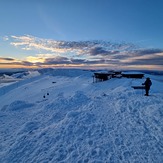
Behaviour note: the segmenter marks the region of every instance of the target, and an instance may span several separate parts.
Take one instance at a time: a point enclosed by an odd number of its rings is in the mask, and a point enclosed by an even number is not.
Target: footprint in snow
[[[39,122],[35,121],[30,121],[32,122],[28,122],[23,125],[19,133],[20,134],[29,133],[33,131],[38,129],[39,127]]]

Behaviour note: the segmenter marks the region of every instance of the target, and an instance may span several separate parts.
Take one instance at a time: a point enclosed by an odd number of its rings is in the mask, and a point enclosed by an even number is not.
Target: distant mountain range
[[[1,76],[5,75],[3,74],[11,76],[15,74],[19,74],[28,75],[28,71],[29,71],[28,69],[0,69],[0,76]],[[120,70],[124,72],[127,71],[127,72],[130,71],[137,71],[142,72],[147,74],[156,75],[163,75],[163,71],[153,70]],[[34,69],[30,70],[32,69],[29,70],[32,71],[37,71],[42,74],[42,73],[46,73],[54,70],[59,70],[59,67],[58,69],[48,68],[44,68],[42,69]],[[96,71],[98,70],[93,70]],[[92,71],[91,69],[90,71]]]

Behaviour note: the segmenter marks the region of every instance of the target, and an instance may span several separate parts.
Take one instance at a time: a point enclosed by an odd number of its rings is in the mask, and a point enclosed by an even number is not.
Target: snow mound
[[[12,111],[17,111],[29,108],[34,106],[34,104],[29,103],[25,101],[23,101],[17,100],[19,101],[15,101],[10,104],[11,105],[5,106],[5,110]]]

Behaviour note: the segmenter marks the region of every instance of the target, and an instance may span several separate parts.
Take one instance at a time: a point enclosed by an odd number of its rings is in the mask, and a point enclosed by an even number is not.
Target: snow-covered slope
[[[26,79],[31,79],[31,78],[39,76],[40,74],[38,71],[34,70],[33,71],[29,71],[13,72],[9,73],[11,72],[5,72],[1,71],[3,72],[0,71],[0,88],[6,86],[16,83],[17,86],[17,83],[16,82]]]
[[[14,77],[4,74],[3,76],[0,76],[0,87],[11,84],[17,81],[18,81],[18,79]]]
[[[15,73],[11,76],[19,79],[20,78],[21,79],[25,79],[37,76],[38,76],[41,74],[37,71],[33,71],[35,70],[31,71],[28,71],[16,73]]]
[[[114,78],[104,82],[93,83],[92,72],[79,70],[61,70],[61,72],[54,70],[57,72],[42,72],[43,75],[38,76],[33,79],[27,80],[22,84],[18,84],[17,87],[5,87],[7,91],[0,94],[0,162],[5,163],[17,163],[21,162],[36,163],[46,163],[44,162],[56,163],[119,163],[117,162],[145,163],[149,162],[154,163],[162,163],[163,159],[163,89],[162,76],[154,76],[150,75],[153,84],[150,93],[149,97],[144,96],[144,91],[131,89],[132,85],[140,85],[146,79],[130,79],[124,78],[118,79]]]

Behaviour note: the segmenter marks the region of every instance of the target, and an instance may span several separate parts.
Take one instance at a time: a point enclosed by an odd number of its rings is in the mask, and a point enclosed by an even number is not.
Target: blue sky
[[[111,68],[147,69],[163,69],[163,14],[162,10],[163,6],[163,0],[27,0],[0,0],[0,6],[0,68],[15,67],[27,67],[31,68],[36,67],[75,67],[96,68],[98,67]]]

